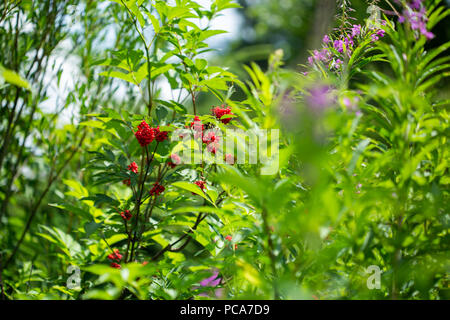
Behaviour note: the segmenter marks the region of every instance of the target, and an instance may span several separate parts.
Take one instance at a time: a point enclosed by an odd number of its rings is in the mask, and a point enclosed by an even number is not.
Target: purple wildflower
[[[426,15],[426,10],[424,5],[423,5],[421,0],[413,0],[403,9],[402,13],[399,17],[399,23],[408,22],[412,30],[417,30],[428,39],[434,38],[434,34],[427,30],[427,23],[428,19]]]
[[[331,92],[331,87],[327,85],[320,85],[315,87],[314,87],[309,90],[310,95],[307,98],[307,104],[314,110],[321,110],[333,104],[335,99],[334,98],[333,94]]]
[[[359,25],[353,25],[352,30],[351,28],[352,34],[352,38],[356,36],[360,35],[361,31],[361,26]]]
[[[336,50],[341,53],[343,52],[343,48],[344,42],[341,40],[335,40],[333,45]]]
[[[359,111],[357,107],[358,101],[359,103],[359,99],[356,95],[356,97],[343,97],[342,102],[342,103],[349,111],[353,111],[357,112]]]
[[[314,60],[319,61],[320,59],[320,54],[318,50],[314,50],[313,52],[313,56]]]
[[[352,104],[350,99],[348,97],[344,97],[342,101],[345,106],[347,107],[351,107]]]
[[[413,0],[411,4],[410,5],[411,8],[418,10],[420,9],[422,4],[422,0]]]
[[[330,66],[332,69],[336,69],[337,70],[341,69],[342,65],[343,65],[343,61],[341,59],[337,59],[331,63]]]
[[[212,276],[205,279],[200,282],[200,285],[203,287],[215,287],[220,283],[221,279],[221,278],[218,277],[219,272],[216,270],[215,269]]]
[[[313,65],[315,61],[318,62],[322,61],[323,62],[328,62],[331,58],[331,53],[327,48],[323,48],[321,51],[315,50],[313,51],[313,55],[307,58],[310,65]]]
[[[222,279],[219,276],[218,278],[219,272],[218,270],[214,270],[212,276],[204,279],[200,282],[200,286],[203,287],[217,287],[220,283]],[[221,297],[223,293],[223,289],[222,288],[218,288],[214,290],[214,293],[215,297]],[[209,295],[205,292],[199,294],[199,296],[201,296],[208,297]]]
[[[351,37],[348,37],[344,38],[344,41],[346,48],[352,47],[354,44],[354,43]]]
[[[327,36],[329,35],[324,35],[323,40],[324,43],[328,43],[330,40],[331,39]]]

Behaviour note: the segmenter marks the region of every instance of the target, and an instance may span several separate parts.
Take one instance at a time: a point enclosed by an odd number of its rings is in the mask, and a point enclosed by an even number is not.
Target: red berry
[[[194,139],[196,139],[203,136],[204,126],[198,116],[195,116],[193,122],[191,122],[190,126],[194,131]]]
[[[133,162],[128,166],[128,170],[130,170],[135,173],[138,173],[138,165],[134,162]]]
[[[215,143],[211,143],[207,145],[207,150],[213,154],[216,154],[217,148],[216,144]]]
[[[120,269],[121,269],[121,265],[117,263],[113,262],[112,262],[110,266],[113,268]]]
[[[235,158],[231,153],[230,155],[229,153],[225,155],[225,161],[226,163],[231,165],[234,164],[235,160]]]
[[[126,220],[130,220],[132,217],[132,215],[129,210],[125,210],[125,212],[122,212],[120,213],[123,219]]]
[[[231,118],[227,118],[221,119],[223,115],[235,115],[231,112],[231,108],[229,107],[224,107],[224,105],[223,104],[221,109],[221,107],[214,107],[212,110],[212,111],[214,115],[217,119],[221,120],[222,123],[227,124],[231,121]]]
[[[178,154],[175,153],[170,155],[171,161],[168,162],[168,165],[172,168],[174,168],[181,163],[181,159],[178,155]]]
[[[205,188],[205,182],[201,180],[197,180],[199,181],[195,181],[194,184],[196,184],[199,188],[200,186],[200,189],[204,190]]]
[[[113,260],[121,261],[119,260],[121,260],[123,256],[120,253],[118,249],[114,249],[112,253],[108,255],[108,259]]]
[[[218,138],[214,131],[209,131],[203,136],[202,141],[204,144],[208,144],[216,142],[220,141],[219,140],[219,136]]]
[[[153,186],[149,192],[151,196],[155,195],[156,196],[160,195],[165,189],[166,188],[157,182],[155,182]]]
[[[225,238],[226,240],[231,241],[232,240],[232,236],[231,235],[227,235]]]
[[[124,184],[130,186],[131,184],[131,179],[126,179],[121,182]]]
[[[176,167],[176,163],[175,165],[174,163],[170,161],[166,164],[171,168],[172,168],[172,169]]]
[[[161,142],[167,139],[168,139],[168,132],[166,131],[160,131],[159,126],[157,126],[157,127],[153,129],[154,134],[155,138],[158,142]]]

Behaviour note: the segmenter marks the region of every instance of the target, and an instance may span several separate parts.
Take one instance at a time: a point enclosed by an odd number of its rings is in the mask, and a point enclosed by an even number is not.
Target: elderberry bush
[[[347,0],[337,1],[334,27],[320,37],[320,45],[304,54],[301,64],[285,65],[285,50],[274,48],[264,63],[251,62],[232,69],[226,61],[239,55],[221,59],[211,53],[210,40],[220,38],[225,31],[216,29],[213,23],[229,10],[244,10],[235,0],[186,0],[164,1],[115,0],[111,1],[9,1],[0,5],[0,37],[4,53],[0,55],[1,146],[0,153],[0,279],[1,299],[448,299],[449,243],[449,182],[448,113],[449,39],[438,38],[438,26],[449,21],[450,9],[440,0],[364,1],[362,14]],[[76,70],[65,70],[62,55],[76,66]],[[61,77],[73,80],[62,90]],[[55,109],[43,107],[50,99]]]

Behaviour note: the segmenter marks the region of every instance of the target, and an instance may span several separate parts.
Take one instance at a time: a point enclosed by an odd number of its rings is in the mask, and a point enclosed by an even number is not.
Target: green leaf
[[[13,71],[5,68],[0,64],[0,84],[5,81],[8,83],[21,87],[22,87],[29,90],[30,86],[28,82],[20,76],[20,75]]]
[[[116,78],[124,80],[133,84],[138,85],[139,83],[138,84],[135,78],[134,80],[132,73],[125,74],[125,73],[117,71],[110,70],[110,71],[101,72],[99,75],[102,76],[104,76]]]
[[[360,156],[364,151],[369,144],[370,143],[370,139],[365,139],[360,142],[356,148],[353,154],[353,156],[350,162],[348,170],[350,174],[352,174],[355,167]]]
[[[162,74],[174,68],[172,64],[168,64],[160,67],[156,67],[151,69],[151,77],[152,81],[154,79],[161,74]]]
[[[85,197],[79,200],[93,200],[94,202],[94,206],[98,206],[101,204],[105,203],[109,204],[113,206],[117,206],[120,205],[119,201],[116,200],[104,194],[100,194],[98,193],[93,196]]]
[[[214,36],[219,34],[228,33],[227,31],[223,30],[205,30],[203,31],[202,31],[198,38],[199,41],[203,41],[210,37]]]
[[[87,238],[88,237],[92,234],[99,228],[101,227],[103,223],[96,223],[95,221],[91,221],[84,224],[84,229],[86,233]]]
[[[209,197],[206,196],[205,192],[196,185],[193,183],[182,181],[178,181],[180,182],[176,182],[172,183],[172,186],[180,188],[191,192],[200,196],[215,206],[215,203],[210,200]]]
[[[152,25],[154,29],[155,33],[159,33],[160,29],[159,20],[153,15],[149,12],[146,12],[147,15],[151,21]]]
[[[75,197],[79,199],[83,197],[87,197],[89,194],[86,188],[82,186],[80,182],[77,180],[75,180],[63,179],[63,183],[69,187],[70,187],[72,191],[66,192],[67,195],[70,195]]]
[[[195,62],[195,67],[196,67],[198,71],[202,71],[207,65],[207,61],[204,59],[196,59]]]
[[[40,236],[54,243],[58,244],[59,248],[70,258],[74,258],[77,255],[81,253],[81,248],[80,244],[76,241],[68,234],[55,227],[51,228],[47,226],[43,225],[38,226],[46,231],[47,231],[49,235],[43,233],[39,233]]]

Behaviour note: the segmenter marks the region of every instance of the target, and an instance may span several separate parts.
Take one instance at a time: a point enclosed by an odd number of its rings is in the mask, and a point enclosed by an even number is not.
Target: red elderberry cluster
[[[202,138],[202,142],[207,145],[207,150],[213,154],[215,154],[217,150],[218,146],[219,137],[212,131],[208,131]]]
[[[204,126],[201,121],[199,117],[200,116],[195,116],[193,122],[191,122],[190,127],[194,129],[196,131],[202,131],[204,130]]]
[[[193,183],[198,186],[203,192],[206,187],[205,185],[207,184],[205,182],[201,180],[198,180]],[[195,196],[195,193],[191,193],[194,194]]]
[[[202,137],[202,141],[204,144],[208,144],[212,143],[220,141],[219,140],[219,136],[218,138],[214,131],[209,131]]]
[[[224,159],[226,163],[231,165],[234,164],[235,160],[235,159],[234,155],[233,155],[229,153],[227,153],[224,157]]]
[[[143,147],[149,144],[154,140],[155,136],[154,130],[144,121],[143,120],[139,126],[138,125],[138,129],[135,133],[135,135],[138,141],[142,147]]]
[[[121,268],[121,265],[119,263],[123,256],[120,253],[118,249],[114,249],[112,253],[108,255],[108,259],[109,259],[112,261],[110,266],[114,268],[119,269]],[[114,262],[115,259],[118,262]]]
[[[221,119],[223,115],[235,115],[231,112],[231,108],[229,107],[225,107],[225,105],[220,106],[222,107],[214,107],[212,110],[213,113],[216,118],[220,120],[224,124],[228,124],[231,120],[231,118],[227,118]]]
[[[169,167],[174,168],[181,163],[181,159],[178,154],[175,153],[170,155],[171,161],[170,161],[167,163]]]
[[[176,167],[177,165],[171,161],[170,160],[167,164],[171,169],[172,167],[172,169]]]
[[[203,136],[204,126],[201,121],[199,117],[200,116],[196,116],[195,115],[193,123],[192,121],[189,127],[193,129],[194,133],[194,139],[196,139]]]
[[[166,131],[160,131],[160,129],[158,125],[157,127],[153,129],[154,133],[154,134],[156,141],[161,142],[167,139],[168,139],[168,132]]]
[[[152,197],[154,195],[159,196],[163,191],[164,193],[165,187],[160,184],[157,181],[153,186],[149,192]]]
[[[217,146],[215,144],[211,143],[207,145],[207,150],[213,154],[216,154],[217,148]]]
[[[125,211],[120,213],[120,214],[123,219],[128,221],[129,220],[132,218],[132,215],[129,210],[125,210]]]
[[[121,269],[121,265],[117,263],[113,262],[112,262],[110,266],[113,268],[117,269]]]
[[[131,179],[126,179],[122,181],[122,183],[128,186],[132,185],[131,184]]]
[[[133,162],[128,166],[128,170],[130,170],[135,173],[138,173],[138,165],[134,162]]]
[[[118,249],[114,249],[112,253],[108,255],[108,259],[113,260],[119,261],[121,260],[123,256],[120,253]]]
[[[142,121],[140,125],[139,124],[138,129],[135,133],[135,135],[138,141],[142,147],[143,147],[149,144],[154,140],[161,142],[167,139],[168,139],[168,132],[166,131],[160,131],[160,130],[159,126],[155,128],[151,128],[145,121]]]

